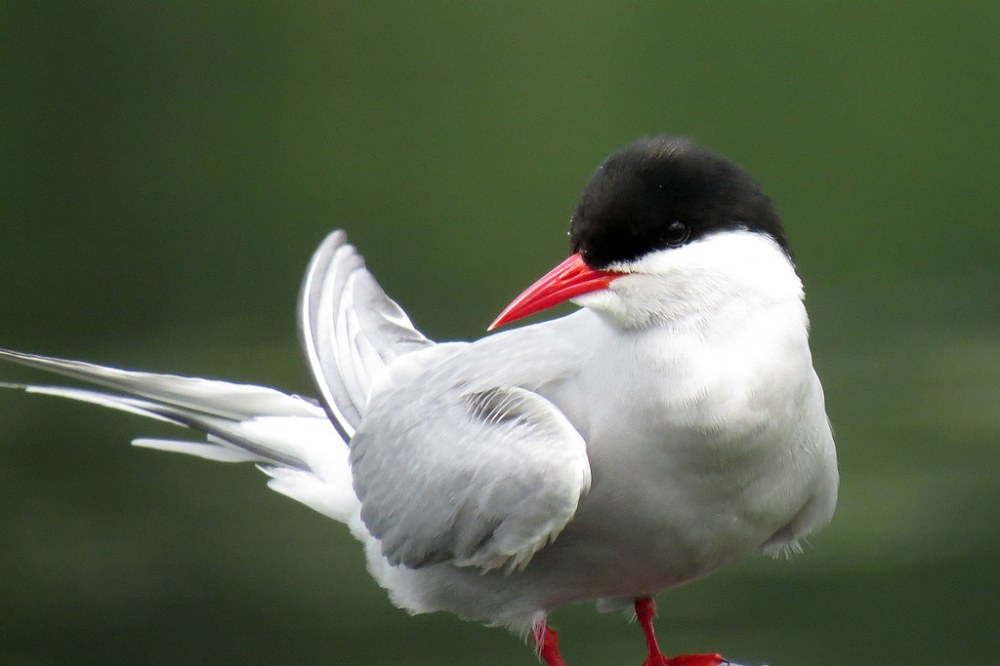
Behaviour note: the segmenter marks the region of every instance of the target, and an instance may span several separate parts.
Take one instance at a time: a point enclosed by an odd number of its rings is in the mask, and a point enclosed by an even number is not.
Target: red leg
[[[533,629],[533,639],[540,656],[548,666],[566,666],[558,650],[558,635],[543,618]]]
[[[656,609],[654,601],[648,597],[635,600],[635,608],[637,619],[645,635],[648,652],[647,659],[642,666],[718,666],[727,662],[718,654],[679,655],[670,659],[663,655],[658,646],[653,625]]]

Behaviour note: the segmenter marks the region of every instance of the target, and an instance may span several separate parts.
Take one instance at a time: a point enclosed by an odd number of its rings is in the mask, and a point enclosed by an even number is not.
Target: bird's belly
[[[810,443],[793,442],[776,446],[771,433],[766,430],[720,442],[717,435],[710,438],[699,432],[675,433],[667,456],[654,445],[633,447],[631,456],[592,454],[593,488],[581,503],[578,513],[553,546],[538,554],[532,565],[578,579],[568,587],[587,592],[578,598],[598,596],[642,596],[694,579],[760,550],[778,533],[792,524],[817,494],[828,492],[817,481],[828,477],[817,469],[823,462]]]
[[[715,474],[715,482],[731,487],[724,493],[711,492],[711,479],[696,483],[670,470],[653,472],[655,465],[647,465],[640,474],[632,464],[608,468],[598,463],[594,468],[594,485],[579,507],[576,517],[551,545],[538,552],[523,571],[512,573],[465,568],[443,564],[416,570],[395,567],[393,575],[402,577],[394,586],[396,603],[415,611],[447,610],[465,617],[526,629],[535,611],[597,598],[632,598],[648,596],[714,571],[759,550],[774,534],[790,523],[809,501],[810,492],[804,484],[778,497],[761,489],[775,478],[743,485],[734,473]]]

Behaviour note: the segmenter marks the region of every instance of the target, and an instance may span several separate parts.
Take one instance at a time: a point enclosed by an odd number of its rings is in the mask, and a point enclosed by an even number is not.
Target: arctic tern
[[[684,138],[640,138],[607,158],[591,178],[570,221],[571,256],[520,295],[493,323],[491,330],[569,299],[582,308],[568,316],[463,342],[434,343],[416,330],[403,310],[385,295],[342,230],[330,234],[315,253],[303,281],[298,320],[304,354],[320,395],[317,401],[258,386],[124,370],[6,350],[0,358],[89,382],[105,390],[29,385],[18,388],[89,402],[167,421],[208,434],[205,441],[138,439],[133,444],[223,461],[255,463],[270,477],[268,486],[346,525],[365,548],[369,570],[395,604],[412,612],[446,611],[530,635],[547,666],[564,665],[546,613],[565,604],[595,599],[602,608],[633,607],[647,642],[646,666],[713,666],[725,662],[719,654],[663,656],[653,632],[653,595],[759,552],[794,551],[800,538],[830,521],[836,501],[838,478],[835,450],[821,386],[812,365],[803,292],[781,221],[768,197],[742,167]]]

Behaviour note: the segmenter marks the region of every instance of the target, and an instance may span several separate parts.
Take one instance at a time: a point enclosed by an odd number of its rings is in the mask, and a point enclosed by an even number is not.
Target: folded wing
[[[515,386],[476,386],[449,375],[447,362],[443,371],[427,373],[426,382],[411,383],[374,395],[365,419],[352,441],[351,458],[355,490],[362,503],[362,518],[371,533],[381,540],[382,552],[391,563],[416,568],[440,562],[490,569],[502,568],[510,571],[525,567],[537,551],[554,540],[572,518],[580,500],[590,487],[591,476],[584,439],[553,404],[534,391]]]

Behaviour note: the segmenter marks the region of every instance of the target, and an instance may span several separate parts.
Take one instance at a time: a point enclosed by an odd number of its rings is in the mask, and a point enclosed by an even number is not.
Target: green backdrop
[[[983,3],[666,3],[18,2],[0,2],[0,345],[138,368],[228,378],[312,392],[297,349],[293,311],[299,280],[311,251],[330,228],[345,227],[387,289],[434,339],[477,337],[506,301],[565,255],[567,220],[587,176],[606,154],[638,135],[687,134],[741,162],[765,185],[786,221],[809,296],[816,364],[825,383],[842,461],[842,499],[835,521],[790,562],[756,559],[660,597],[662,639],[669,652],[716,650],[753,665],[992,663],[999,658],[1000,296],[999,210],[1000,4]],[[260,473],[128,447],[130,435],[171,432],[131,417],[11,392],[0,394],[0,664],[532,664],[533,656],[515,637],[441,615],[412,618],[393,607],[364,571],[361,551],[343,528],[267,490]],[[570,664],[640,664],[644,654],[639,628],[585,605],[553,616]],[[39,376],[2,366],[0,380]]]

